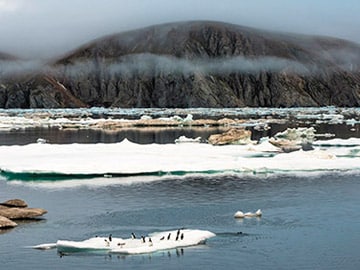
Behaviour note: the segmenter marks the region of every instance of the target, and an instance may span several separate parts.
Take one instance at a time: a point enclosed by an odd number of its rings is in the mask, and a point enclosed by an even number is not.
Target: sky
[[[347,39],[355,42],[360,43],[360,0],[211,0],[60,0],[0,0],[0,51],[16,55],[28,59],[45,59],[59,56],[85,43],[102,36],[160,23],[193,20],[207,20],[220,21],[269,30],[307,34],[330,36]]]

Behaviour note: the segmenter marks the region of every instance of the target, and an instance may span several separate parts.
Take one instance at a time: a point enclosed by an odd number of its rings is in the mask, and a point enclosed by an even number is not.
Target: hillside
[[[90,106],[143,107],[228,107],[261,106],[272,107],[314,106],[360,106],[360,45],[339,39],[272,32],[218,22],[206,22],[202,21],[158,25],[108,36],[89,43],[48,64],[46,68],[22,75],[0,78],[0,107],[77,107]]]

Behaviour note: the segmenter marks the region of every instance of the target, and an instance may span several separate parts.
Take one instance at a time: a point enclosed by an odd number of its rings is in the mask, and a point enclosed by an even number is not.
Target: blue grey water
[[[0,259],[1,269],[215,269],[223,268],[234,269],[359,269],[360,265],[360,223],[360,182],[359,175],[328,174],[320,176],[304,177],[285,176],[269,177],[214,176],[210,177],[191,177],[128,185],[115,185],[99,187],[84,186],[62,189],[45,189],[30,185],[13,184],[0,180],[0,198],[22,198],[34,207],[44,207],[49,211],[44,220],[20,224],[17,228],[0,235]],[[121,256],[111,255],[76,255],[60,257],[55,250],[43,251],[25,248],[32,245],[53,242],[60,239],[82,240],[97,235],[107,235],[111,233],[115,236],[128,237],[132,231],[139,235],[162,230],[175,229],[181,227],[209,230],[216,233],[216,237],[209,240],[206,245],[145,255]],[[255,210],[261,208],[264,216],[257,219],[234,219],[233,214],[238,210]]]
[[[0,202],[14,197],[23,199],[32,207],[40,207],[49,210],[43,219],[38,221],[22,222],[14,229],[0,232],[0,269],[212,269],[360,269],[360,175],[355,173],[333,173],[317,175],[237,175],[187,176],[176,178],[161,177],[158,181],[123,185],[124,178],[111,179],[113,184],[101,186],[86,185],[62,188],[46,188],[24,182],[17,182],[0,179]],[[176,229],[182,227],[208,230],[218,234],[204,245],[143,255],[128,256],[84,254],[61,256],[55,250],[41,251],[25,247],[39,244],[55,242],[59,239],[83,240],[96,235],[112,234],[116,237],[130,237],[131,232],[141,235],[163,230]],[[171,141],[183,131],[139,134],[135,132],[107,135],[103,133],[78,131],[69,133],[48,129],[20,131],[2,136],[2,144],[22,144],[29,137],[33,143],[37,137],[43,137],[57,143],[82,142],[116,142],[127,136],[146,144],[150,139],[160,143]],[[262,208],[263,214],[262,218],[234,219],[235,211],[253,211]]]

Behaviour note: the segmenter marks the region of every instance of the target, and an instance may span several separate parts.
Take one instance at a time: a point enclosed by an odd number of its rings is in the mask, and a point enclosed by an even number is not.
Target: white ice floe
[[[316,131],[314,127],[306,128],[301,127],[299,128],[289,128],[282,132],[275,134],[274,138],[277,139],[285,139],[289,141],[291,141],[297,144],[306,143],[310,143],[314,140]]]
[[[269,142],[269,138],[267,136],[266,138],[262,138],[258,144],[249,144],[248,149],[249,151],[262,152],[267,153],[265,152],[276,153],[283,152],[281,148],[279,147],[277,147],[273,144]]]
[[[31,248],[45,250],[55,248],[61,253],[66,254],[78,252],[104,252],[122,254],[136,254],[151,253],[164,250],[193,246],[203,244],[210,238],[214,237],[216,235],[210,231],[202,230],[181,229],[169,231],[159,232],[151,234],[145,237],[134,237],[135,235],[130,238],[104,237],[95,237],[81,241],[59,240],[55,243],[43,244],[34,246]]]
[[[37,143],[42,144],[47,143],[47,140],[43,138],[38,138],[36,141]]]
[[[175,139],[175,143],[200,143],[201,141],[201,137],[191,138],[189,138],[185,136],[180,136],[179,138]]]
[[[245,213],[241,211],[237,211],[234,215],[234,218],[243,218],[250,217],[248,218],[253,217],[260,217],[262,216],[262,212],[261,209],[259,209],[255,212],[245,212]]]
[[[219,172],[241,173],[248,172],[252,173],[261,172],[305,172],[342,170],[360,170],[360,160],[356,148],[347,147],[347,154],[337,155],[338,147],[323,147],[308,151],[301,150],[289,153],[282,153],[273,148],[271,156],[267,151],[267,145],[262,149],[255,146],[240,145],[215,146],[207,144],[155,144],[141,145],[125,140],[121,143],[109,144],[66,144],[62,145],[52,144],[32,144],[20,146],[0,146],[0,156],[5,158],[0,158],[0,168],[1,172],[20,173],[51,174],[61,174],[68,175],[77,174],[86,175],[90,174],[97,175],[132,175],[141,174],[192,173]]]

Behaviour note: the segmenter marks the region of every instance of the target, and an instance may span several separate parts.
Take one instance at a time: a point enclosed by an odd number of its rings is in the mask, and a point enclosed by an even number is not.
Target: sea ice
[[[49,243],[32,246],[32,248],[45,250],[55,248],[61,253],[66,254],[77,252],[102,252],[124,254],[136,254],[151,253],[163,250],[165,250],[186,247],[203,244],[209,239],[215,236],[215,234],[209,231],[204,230],[182,229],[177,230],[167,231],[152,233],[145,237],[134,237],[134,235],[130,238],[124,239],[110,236],[108,237],[95,237],[82,241],[59,240],[55,243]]]
[[[110,144],[39,144],[35,143],[21,146],[0,146],[0,156],[5,157],[0,160],[1,175],[18,174],[30,174],[37,175],[48,174],[75,175],[91,175],[95,176],[106,175],[118,175],[159,174],[176,174],[216,172],[220,173],[269,172],[299,172],[345,170],[360,170],[360,161],[357,152],[360,139],[346,141],[339,141],[343,144],[352,144],[347,149],[349,153],[347,156],[341,155],[337,156],[339,147],[332,147],[322,146],[310,151],[297,151],[289,153],[283,153],[268,144],[255,146],[238,145],[215,146],[208,144],[154,144],[142,145],[130,142],[126,140],[120,143]],[[338,139],[330,142],[338,144]],[[353,157],[348,155],[354,153]]]

